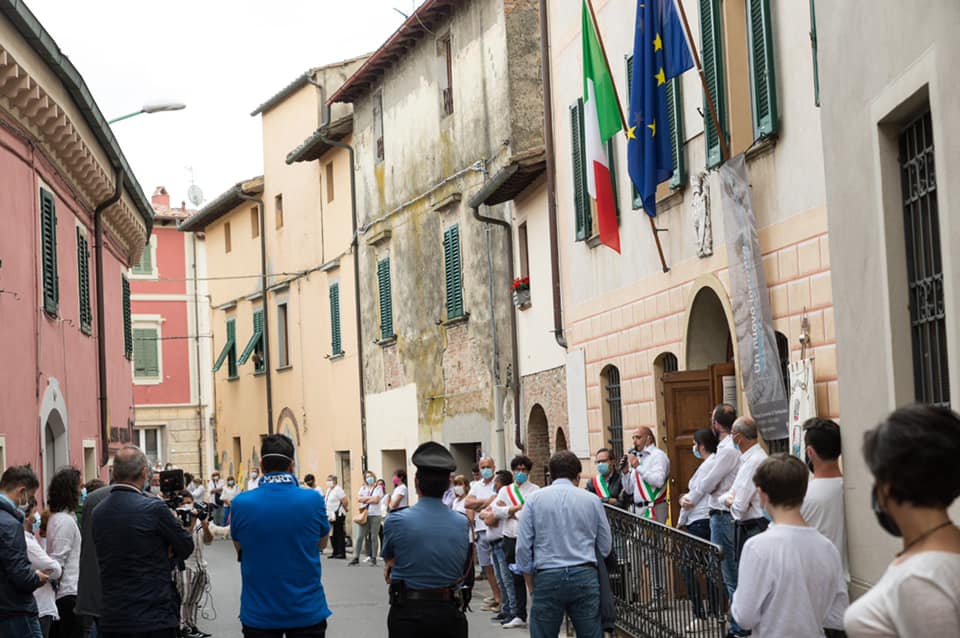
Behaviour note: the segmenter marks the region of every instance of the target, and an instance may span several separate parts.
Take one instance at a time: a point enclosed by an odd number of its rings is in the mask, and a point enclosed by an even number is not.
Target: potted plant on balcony
[[[524,276],[514,280],[512,286],[513,304],[519,309],[523,309],[530,306],[530,283],[529,276]]]

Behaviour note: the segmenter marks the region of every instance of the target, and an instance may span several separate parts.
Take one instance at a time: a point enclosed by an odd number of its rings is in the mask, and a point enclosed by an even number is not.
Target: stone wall
[[[551,454],[556,451],[556,433],[559,427],[564,431],[565,438],[569,441],[566,383],[566,370],[563,365],[549,370],[525,376],[521,380],[521,393],[524,410],[524,421],[526,453],[534,463],[535,468],[533,476],[542,477]],[[546,419],[546,428],[538,427],[537,418],[531,418],[535,406],[540,406]]]

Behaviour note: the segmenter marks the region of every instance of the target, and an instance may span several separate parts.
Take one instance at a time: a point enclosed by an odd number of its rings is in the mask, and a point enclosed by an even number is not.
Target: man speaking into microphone
[[[323,495],[313,489],[301,489],[295,476],[294,443],[285,435],[273,434],[263,438],[261,445],[261,476],[258,489],[238,494],[231,503],[231,536],[240,556],[242,584],[240,617],[244,638],[324,638],[330,613],[321,581],[321,551],[325,547],[330,528]]]

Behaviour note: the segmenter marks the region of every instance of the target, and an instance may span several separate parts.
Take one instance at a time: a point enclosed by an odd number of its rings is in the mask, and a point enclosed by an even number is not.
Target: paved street
[[[323,558],[323,582],[329,604],[333,614],[329,621],[328,635],[332,638],[381,638],[386,636],[387,596],[381,567],[374,568],[363,564],[357,567],[347,568],[346,561]],[[212,585],[212,606],[208,604],[202,613],[212,620],[201,619],[199,627],[219,638],[240,638],[241,632],[238,616],[241,585],[240,570],[232,544],[227,541],[216,541],[205,549]],[[468,613],[471,638],[486,638],[496,636],[529,636],[526,630],[505,630],[489,621],[491,614],[479,611],[481,599],[490,593],[485,581],[478,581],[474,596],[473,613]]]

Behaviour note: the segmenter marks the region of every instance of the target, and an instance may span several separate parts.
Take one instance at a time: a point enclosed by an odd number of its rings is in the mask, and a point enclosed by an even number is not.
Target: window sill
[[[263,370],[255,371],[253,374],[253,376],[257,377],[258,376],[262,376],[266,374],[266,370],[265,369]]]
[[[134,378],[133,383],[136,386],[145,386],[158,385],[163,382],[163,378]]]
[[[747,160],[751,160],[773,150],[776,145],[778,134],[773,134],[771,135],[766,135],[754,141],[752,145],[745,151],[745,156]]]
[[[590,248],[595,248],[601,244],[599,234],[595,234],[597,235],[593,235],[585,240],[585,244]]]
[[[277,368],[276,369],[277,372],[282,372],[287,371],[293,369],[293,368],[292,364],[286,364],[288,365],[284,365]]]
[[[456,317],[440,321],[439,324],[445,327],[450,327],[469,322],[470,313],[466,311],[463,315]]]
[[[514,306],[516,307],[518,311],[523,311],[527,310],[532,307],[532,302],[528,302]]]
[[[395,334],[391,336],[383,339],[375,340],[375,344],[381,347],[387,347],[393,345],[397,343],[397,338]]]
[[[345,354],[344,350],[335,354],[329,355],[327,357],[328,360],[332,362],[337,361],[344,359],[345,355]]]
[[[227,381],[238,381],[240,377],[239,378],[239,375],[235,376],[229,376],[227,377]]]
[[[88,336],[92,336],[93,334],[92,327],[88,326],[81,326],[81,331],[84,335]]]

